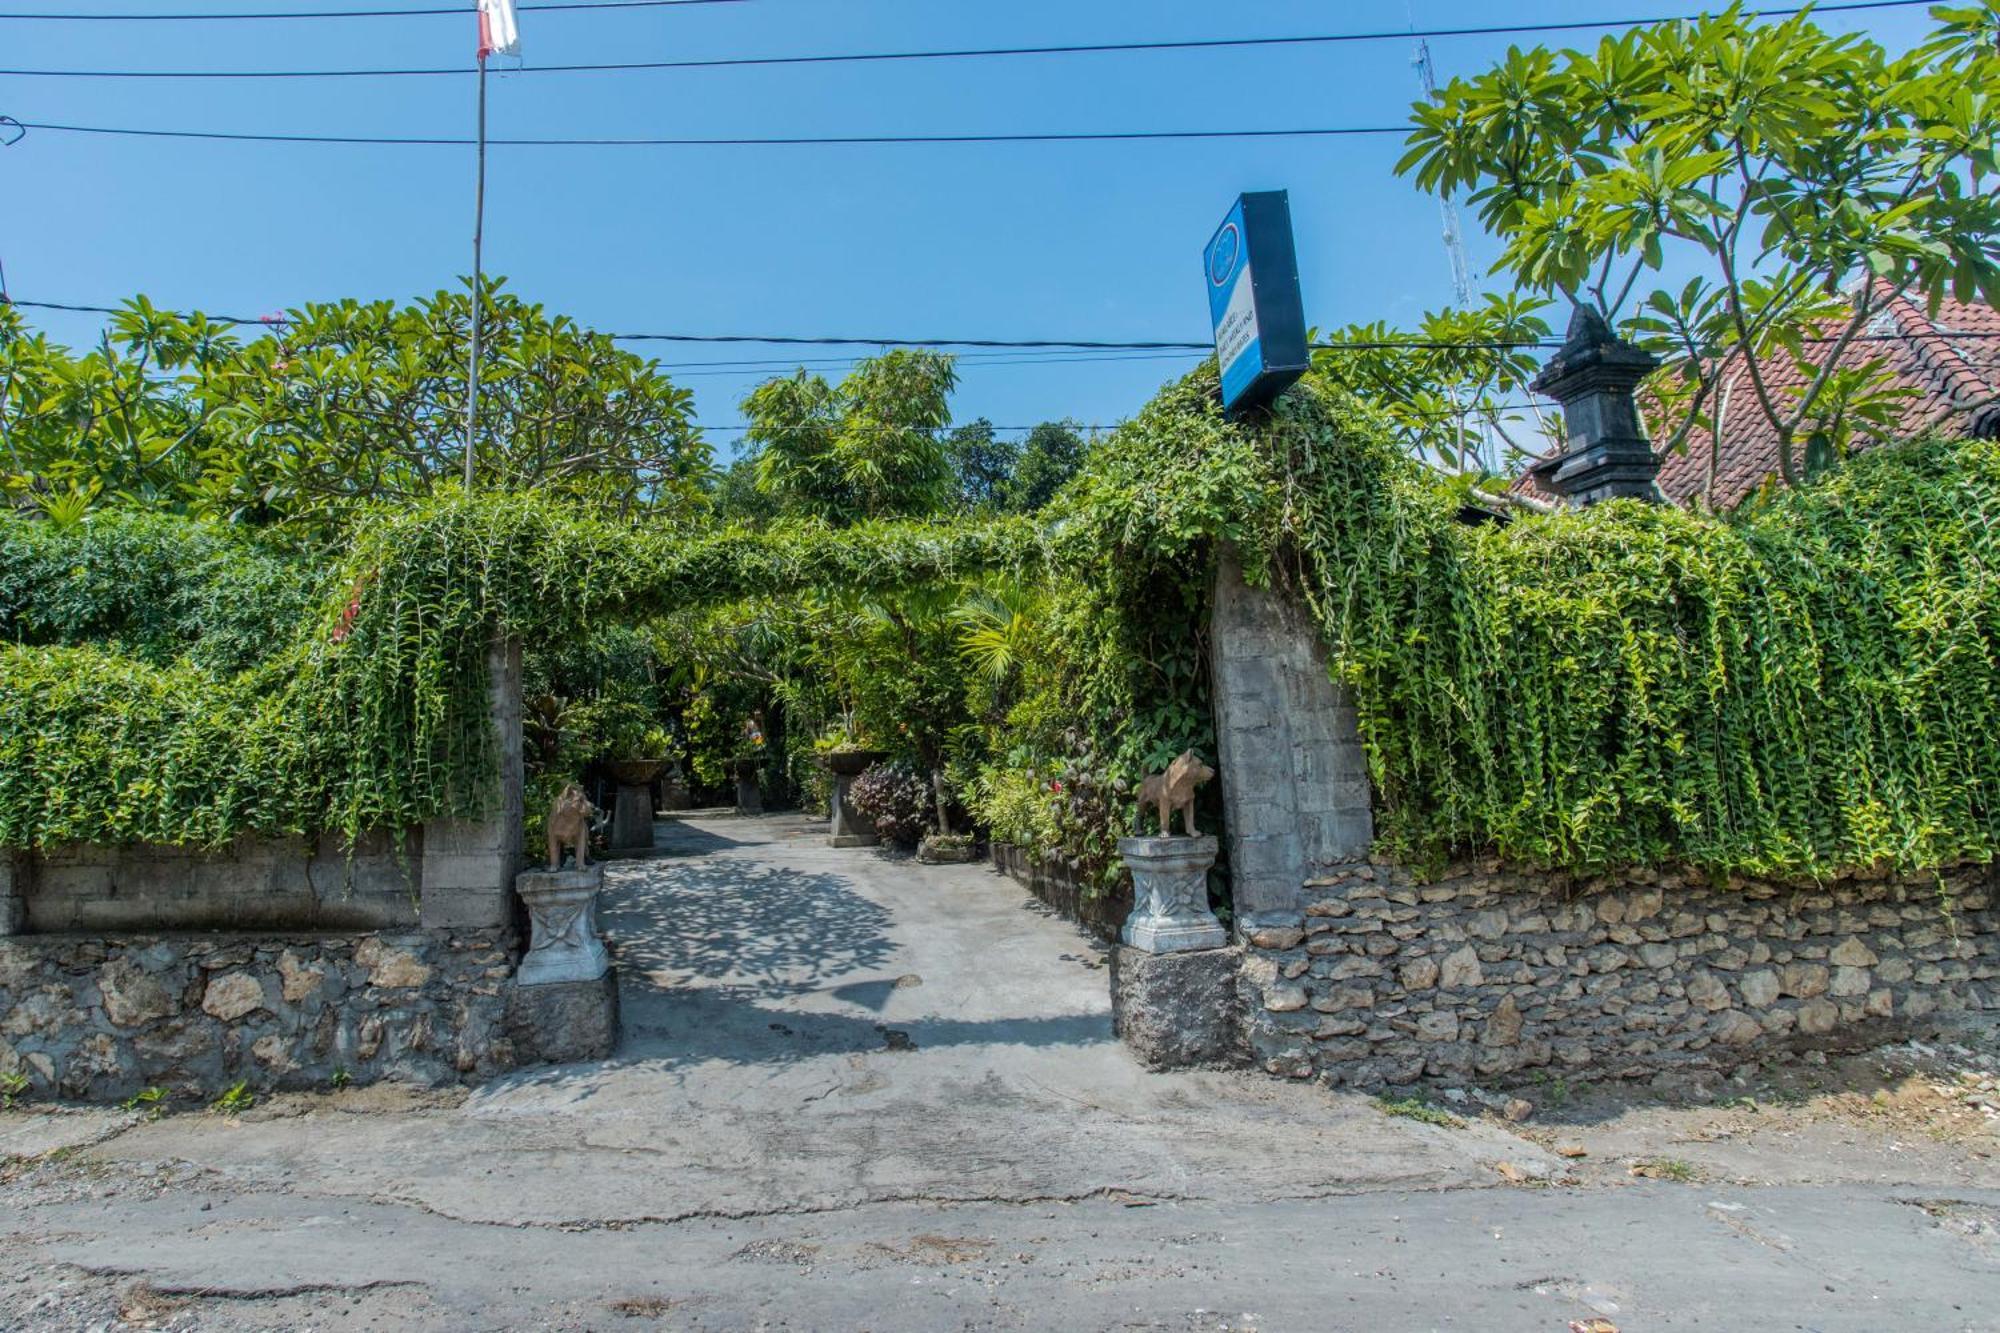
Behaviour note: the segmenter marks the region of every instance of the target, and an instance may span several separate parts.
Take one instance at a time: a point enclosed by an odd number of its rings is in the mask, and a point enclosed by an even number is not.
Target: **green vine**
[[[364,830],[483,811],[494,789],[484,664],[496,637],[548,644],[610,622],[654,620],[675,610],[822,587],[863,593],[1011,573],[1036,583],[1035,618],[995,685],[981,784],[1024,830],[1047,824],[1044,793],[1067,771],[1112,791],[1181,746],[1210,746],[1204,591],[1218,541],[1236,546],[1252,579],[1282,582],[1314,610],[1362,723],[1387,847],[1417,859],[1473,850],[1574,870],[1685,861],[1724,872],[1818,875],[1861,865],[1936,866],[1993,856],[2000,813],[2000,537],[2000,444],[1938,441],[1880,450],[1726,518],[1633,503],[1475,528],[1369,410],[1311,377],[1254,424],[1224,422],[1209,368],[1171,386],[1097,449],[1073,484],[1037,519],[714,531],[612,521],[554,500],[519,496],[440,501],[361,524],[344,561],[316,572],[202,526],[106,516],[76,527],[0,521],[0,844],[27,848],[74,841],[219,844],[241,834]],[[1117,830],[1109,824],[1056,834],[1093,865]]]
[[[114,607],[71,626],[28,611],[73,598],[68,581],[95,582],[104,575],[87,552],[114,535],[116,521],[23,540],[70,541],[72,562],[51,561],[33,595],[1,620],[0,725],[0,845],[32,848],[71,842],[217,845],[242,834],[345,833],[485,812],[496,790],[497,759],[487,718],[487,651],[498,637],[548,643],[607,618],[644,619],[681,605],[815,586],[888,588],[1040,560],[1041,540],[1034,526],[1016,519],[958,528],[935,524],[877,524],[838,531],[808,524],[750,533],[705,533],[605,520],[561,501],[527,495],[445,500],[359,526],[351,553],[288,622],[265,625],[269,656],[241,672],[203,664],[194,651],[160,665],[129,653],[129,620],[144,608]]]

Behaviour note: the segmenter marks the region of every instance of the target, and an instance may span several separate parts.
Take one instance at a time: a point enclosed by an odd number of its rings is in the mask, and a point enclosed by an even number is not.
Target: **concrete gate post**
[[[1331,677],[1326,649],[1304,608],[1279,590],[1247,585],[1236,552],[1225,545],[1220,552],[1212,602],[1211,655],[1213,699],[1237,937],[1261,945],[1301,926],[1301,888],[1333,867],[1367,858],[1373,839],[1370,785],[1353,707]]]
[[[495,640],[488,653],[491,719],[499,758],[499,790],[494,809],[479,819],[435,819],[424,824],[421,872],[420,924],[427,929],[505,929],[513,924],[512,886],[521,863],[524,786],[523,763],[521,645],[518,640]]]
[[[1247,975],[1246,958],[1269,968],[1268,951],[1296,950],[1305,937],[1303,907],[1308,887],[1367,857],[1373,840],[1371,792],[1354,709],[1331,677],[1325,645],[1303,606],[1280,590],[1253,588],[1245,580],[1237,553],[1225,545],[1219,552],[1211,606],[1211,671],[1235,933],[1234,946],[1155,955],[1128,947],[1113,950],[1113,1024],[1138,1057],[1154,1067],[1270,1060],[1297,1044],[1299,1020],[1318,1016],[1267,1012],[1266,995]]]

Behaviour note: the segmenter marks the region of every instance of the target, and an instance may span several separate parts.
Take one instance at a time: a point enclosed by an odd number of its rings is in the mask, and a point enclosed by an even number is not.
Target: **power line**
[[[1106,142],[1110,141],[1199,140],[1400,135],[1408,133],[1408,126],[1218,130],[1064,132],[992,134],[731,137],[661,137],[487,138],[489,147],[711,147]],[[477,143],[472,137],[297,134],[153,129],[21,121],[22,128],[48,132],[150,138],[244,142],[385,146],[464,147]]]
[[[750,344],[776,346],[858,346],[942,349],[969,348],[1212,353],[1213,343],[1154,340],[1130,341],[1043,338],[1023,339],[825,335],[717,334],[649,332],[628,332],[603,335],[620,342],[657,342],[687,344]],[[1563,339],[1461,340],[1393,338],[1386,339],[1322,341],[1311,344],[1314,350],[1343,351],[1411,351],[1444,350],[1490,351],[1556,349],[1564,345]],[[49,302],[12,298],[0,302],[22,308],[106,315],[125,313],[128,307]],[[286,315],[249,317],[203,313],[211,323],[282,328],[293,322]],[[2000,339],[2000,331],[1932,330],[1918,336],[1952,340]],[[1846,341],[1854,343],[1906,342],[1911,337],[1898,333],[1860,334]],[[1805,343],[1834,343],[1842,340],[1836,336],[1802,337]]]
[[[742,433],[756,428],[750,424],[716,425],[698,423],[692,428],[703,431]],[[1065,426],[1078,431],[1103,431],[1115,429],[1117,427],[1098,424],[1084,424],[1071,422],[1067,420],[1052,420],[1041,425],[1051,424]],[[1031,432],[1040,426],[1008,425],[997,425],[987,422],[987,428],[997,432]],[[973,421],[957,423],[959,427],[982,424],[978,418]]]
[[[624,72],[1026,57],[1327,45],[1391,40],[1502,35],[1640,26],[1697,17],[1684,14],[1644,18],[1457,27],[1417,31],[1379,31],[1324,34],[920,50],[558,64],[520,67],[522,74]],[[337,78],[462,77],[473,72],[462,66],[392,68],[213,70],[4,69],[0,75],[43,78],[280,80]],[[1910,7],[1933,0],[1855,0],[1813,8],[1814,14]],[[1764,10],[1757,17],[1784,17],[1804,12],[1806,6]]]
[[[0,12],[0,20],[153,22],[166,21],[184,22],[404,18],[447,16],[467,16],[478,12],[472,5],[402,9],[364,9],[301,11],[120,13],[30,12]],[[640,10],[697,5],[742,3],[746,0],[569,0],[565,2],[518,5],[519,11],[595,11]]]

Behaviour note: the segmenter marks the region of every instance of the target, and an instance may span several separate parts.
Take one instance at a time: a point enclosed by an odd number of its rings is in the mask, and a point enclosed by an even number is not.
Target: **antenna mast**
[[[1461,231],[1458,211],[1448,195],[1439,194],[1443,229],[1442,235],[1451,268],[1454,304],[1461,309],[1468,309],[1472,301],[1472,286]],[[1437,94],[1432,63],[1427,41],[1419,39],[1413,63],[1417,70],[1425,98],[1435,101]]]

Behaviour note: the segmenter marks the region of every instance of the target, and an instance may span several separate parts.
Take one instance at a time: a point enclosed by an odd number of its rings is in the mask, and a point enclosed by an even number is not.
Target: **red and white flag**
[[[519,36],[513,0],[478,0],[478,16],[479,30],[478,59],[482,62],[490,55],[497,54],[511,56],[518,55],[520,49]]]

